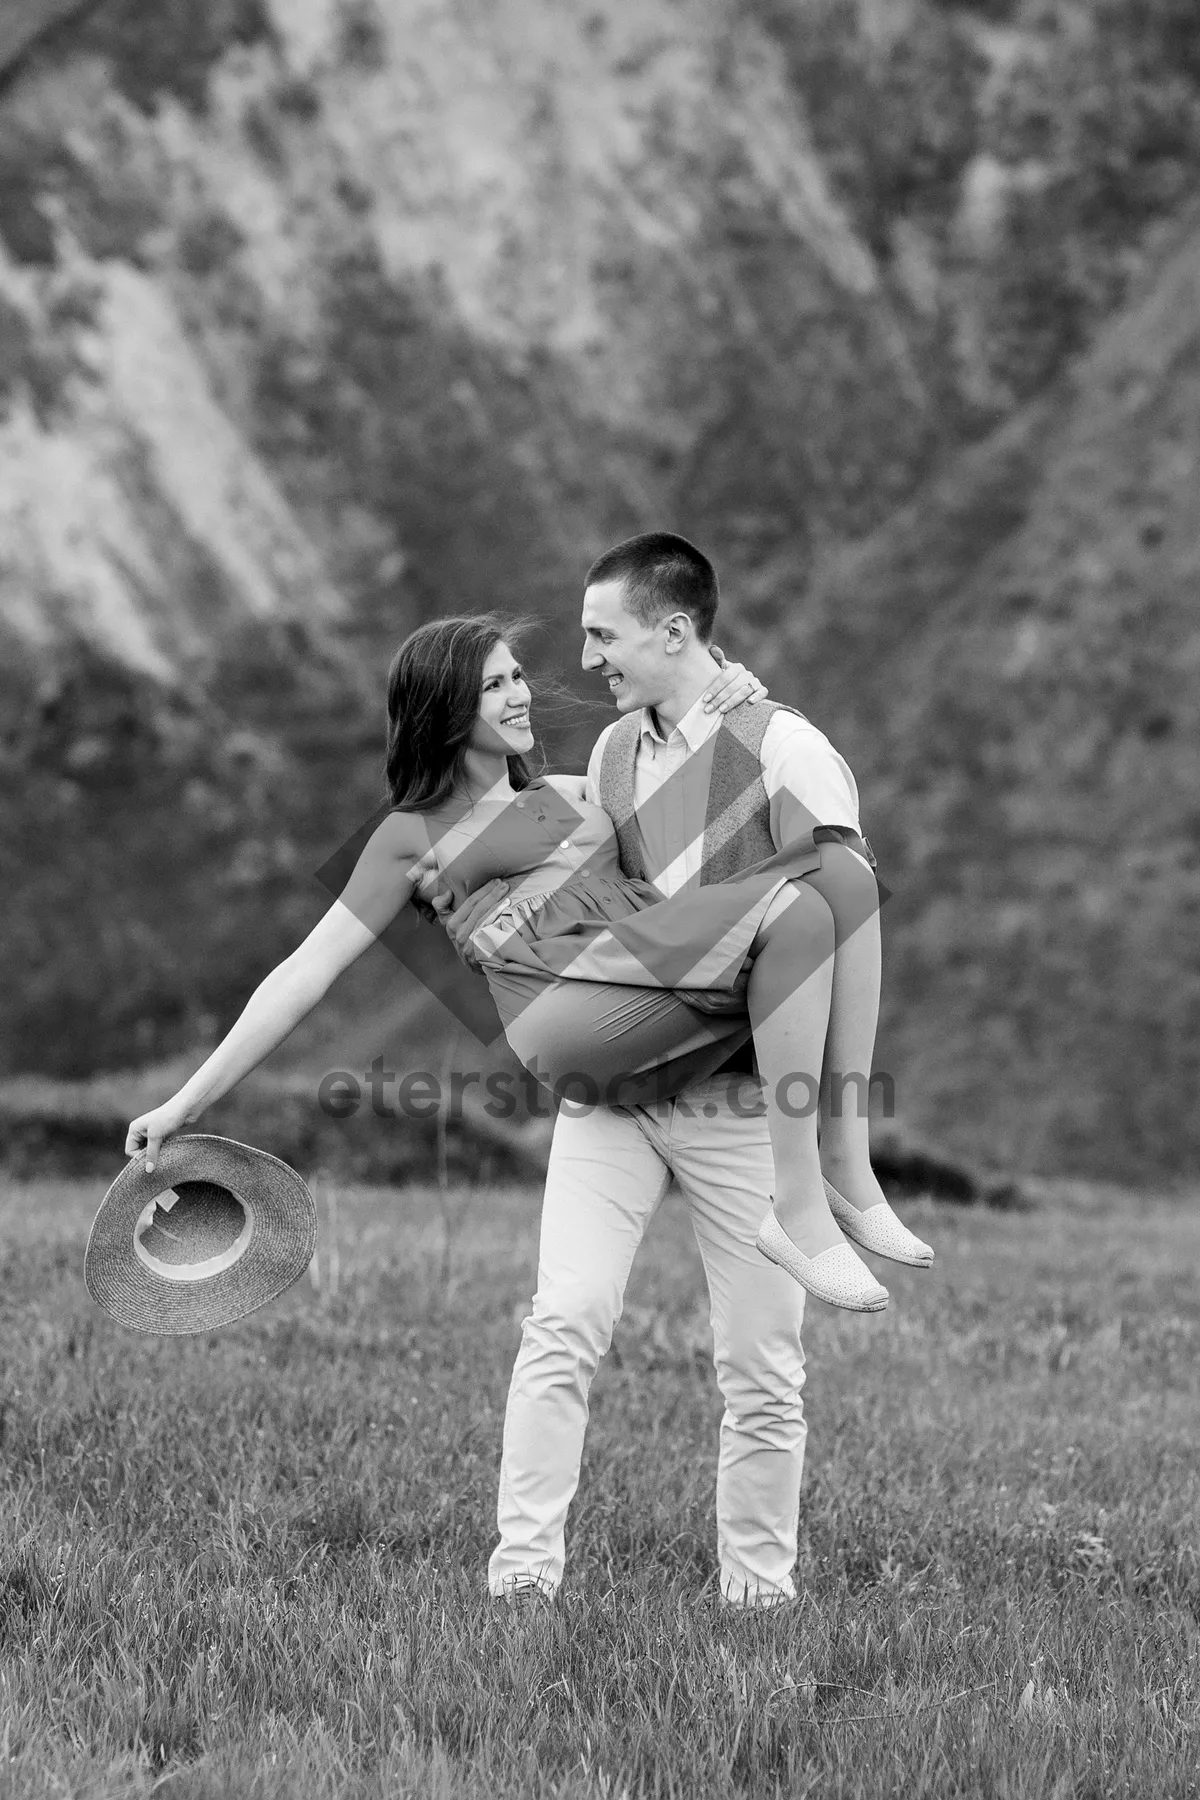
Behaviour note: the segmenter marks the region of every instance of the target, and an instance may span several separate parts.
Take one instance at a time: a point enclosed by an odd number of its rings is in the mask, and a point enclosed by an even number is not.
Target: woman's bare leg
[[[821,1094],[820,1159],[824,1176],[841,1197],[860,1214],[871,1212],[871,1221],[855,1221],[838,1211],[843,1228],[859,1243],[897,1261],[928,1267],[934,1252],[895,1216],[871,1167],[867,1105],[879,1003],[880,979],[880,941],[877,882],[867,863],[843,845],[825,845],[821,869],[800,879],[823,895],[834,918],[836,938],[829,1024]]]
[[[752,948],[755,959],[748,984],[748,1006],[763,1089],[775,1165],[775,1210],[781,1226],[799,1250],[809,1258],[845,1241],[831,1214],[824,1193],[817,1135],[818,1101],[834,977],[835,923],[828,903],[816,889],[799,881],[786,883],[769,907]]]
[[[820,1094],[820,1161],[825,1178],[853,1205],[861,1211],[886,1199],[871,1168],[867,1104],[880,1001],[881,947],[877,881],[866,861],[841,844],[824,844],[821,869],[801,879],[824,897],[833,918],[836,936],[829,1021]]]

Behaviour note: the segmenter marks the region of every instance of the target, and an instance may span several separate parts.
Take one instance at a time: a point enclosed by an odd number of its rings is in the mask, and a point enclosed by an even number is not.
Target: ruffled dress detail
[[[749,951],[769,905],[785,882],[821,867],[821,851],[810,843],[790,846],[724,883],[690,887],[666,899],[649,883],[622,875],[615,831],[603,809],[582,801],[568,801],[545,781],[534,783],[454,857],[441,864],[452,886],[469,892],[496,874],[517,878],[514,891],[476,927],[472,940],[505,1024],[531,1000],[534,987],[565,980],[679,991],[694,1010],[744,1013]],[[568,867],[567,879],[547,892],[546,874]]]

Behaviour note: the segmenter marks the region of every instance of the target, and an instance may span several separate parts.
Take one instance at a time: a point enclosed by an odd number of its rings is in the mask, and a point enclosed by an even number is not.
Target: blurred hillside
[[[579,10],[531,0],[451,13],[429,0],[100,0],[26,37],[0,36],[0,599],[7,916],[0,970],[3,1066],[69,1075],[172,1055],[213,1034],[325,904],[311,873],[380,801],[381,675],[393,644],[423,616],[494,605],[542,618],[541,664],[574,667],[580,575],[606,541],[658,523],[695,535],[717,557],[727,598],[721,635],[823,726],[851,759],[892,889],[881,1055],[908,1120],[969,1155],[1030,1169],[1170,1173],[1194,1159],[1200,991],[1195,944],[1196,806],[1196,284],[1200,231],[1187,212],[1200,164],[1200,19],[1191,0],[853,4],[821,0],[603,0]],[[405,975],[370,960],[281,1056],[329,1068],[328,1043],[351,1036],[363,1057],[435,1034]],[[581,703],[550,716],[550,755],[578,767],[608,708]]]
[[[890,995],[878,1060],[921,1092],[939,1095],[942,1138],[967,1153],[985,1116],[993,1153],[1010,1166],[1181,1169],[1198,1149],[1193,1099],[1200,1081],[1200,625],[1200,226],[1192,226],[1049,400],[1035,402],[960,461],[864,545],[832,555],[808,583],[802,611],[772,654],[774,682],[818,691],[869,800],[872,837],[894,889],[885,917]],[[782,562],[758,577],[766,594],[788,585]]]

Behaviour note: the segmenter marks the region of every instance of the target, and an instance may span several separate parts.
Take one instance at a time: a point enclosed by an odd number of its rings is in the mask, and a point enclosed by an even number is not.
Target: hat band
[[[158,1209],[168,1213],[179,1197],[171,1189],[147,1202],[134,1227],[133,1246],[138,1259],[156,1275],[173,1282],[192,1282],[206,1279],[221,1272],[236,1263],[246,1251],[254,1231],[254,1213],[249,1201],[227,1189],[244,1213],[244,1224],[237,1238],[222,1251],[201,1261],[190,1263],[168,1263],[155,1256],[143,1245],[143,1236],[151,1227]]]

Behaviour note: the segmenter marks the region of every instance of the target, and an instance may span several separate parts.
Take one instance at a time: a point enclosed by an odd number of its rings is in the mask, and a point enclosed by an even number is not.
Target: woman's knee
[[[771,946],[786,947],[790,952],[803,949],[812,953],[818,961],[834,951],[836,939],[836,927],[833,912],[826,897],[803,877],[785,882],[768,907],[756,943],[756,955]]]
[[[843,911],[864,917],[878,909],[879,889],[876,874],[864,857],[848,846],[840,843],[824,843],[820,846],[822,859],[820,869],[801,879],[823,895],[839,918]]]

